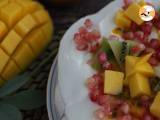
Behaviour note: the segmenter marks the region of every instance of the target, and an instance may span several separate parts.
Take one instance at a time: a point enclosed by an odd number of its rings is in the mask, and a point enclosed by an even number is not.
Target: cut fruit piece
[[[0,43],[1,41],[5,35],[6,35],[8,30],[7,27],[4,22],[0,21]]]
[[[0,47],[0,73],[1,73],[7,63],[9,59],[9,57]]]
[[[132,40],[126,40],[125,43],[126,41],[129,45],[130,52],[129,53],[129,54],[134,56],[138,56],[145,50],[145,46],[144,48],[138,48],[138,51],[135,53],[132,52],[132,48],[139,47],[140,45],[141,44],[137,42]]]
[[[42,24],[46,22],[50,19],[49,16],[48,12],[47,12],[43,10],[38,10],[40,11],[37,11],[32,14],[35,19],[36,20],[38,24]]]
[[[28,13],[32,13],[36,11],[38,6],[37,4],[38,3],[34,1],[22,0],[17,0],[17,3],[23,8],[22,11],[23,16],[27,15]]]
[[[137,3],[141,6],[147,5],[146,4],[145,0],[141,0]]]
[[[38,25],[37,24],[33,17],[29,14],[26,16],[20,21],[18,23],[15,27],[15,30],[23,37],[27,34],[34,28]]]
[[[13,54],[13,58],[18,66],[19,66],[22,71],[34,60],[35,56],[32,51],[30,47],[28,45],[24,43],[25,44],[21,44],[17,49],[14,55]]]
[[[159,91],[157,95],[154,100],[154,101],[151,106],[150,109],[151,114],[155,116],[156,117],[160,118],[160,106],[159,108],[160,104],[160,93]]]
[[[139,58],[134,56],[126,56],[125,61],[125,67],[126,79],[124,80],[124,84],[127,85],[128,85],[128,78],[127,77],[131,75],[134,71],[134,69],[135,65]]]
[[[6,23],[9,28],[13,27],[14,24],[21,18],[22,14],[21,11],[22,13],[22,8],[18,5],[17,4],[12,2],[13,3],[10,3],[7,5],[1,8],[0,11],[1,14],[0,15],[1,20]]]
[[[148,62],[148,61],[152,55],[152,53],[150,53],[146,55],[141,57],[139,60],[139,62],[138,60],[136,64],[137,66],[146,62]]]
[[[105,70],[105,74],[104,89],[104,93],[106,94],[117,95],[122,92],[123,84],[124,73],[120,72],[113,71],[109,70],[107,70],[106,72]]]
[[[155,72],[153,68],[149,63],[145,62],[145,63],[138,65],[136,65],[135,70],[137,72],[147,77],[151,77],[155,76]]]
[[[131,97],[134,97],[132,98],[137,97],[138,97],[142,95],[146,95],[150,96],[151,94],[150,84],[149,83],[148,78],[141,74],[137,73],[129,77],[128,78],[129,85]]]
[[[143,21],[139,16],[139,11],[141,7],[140,5],[134,2],[130,5],[129,6],[126,10],[125,13],[125,15],[139,25],[140,25],[144,22]]]
[[[119,64],[119,66],[123,69],[124,62],[125,60],[125,56],[129,54],[129,45],[125,42],[121,42],[117,40],[110,40],[112,41],[108,41],[111,48],[116,59]]]
[[[37,29],[35,30],[26,37],[25,41],[28,43],[29,43],[29,44],[33,50],[33,52],[37,55],[35,56],[39,55],[40,51],[41,53],[44,48],[44,45],[45,47],[48,43],[45,41],[44,42],[45,37],[41,29]]]
[[[11,32],[10,30],[10,33],[6,36],[4,40],[2,41],[1,46],[9,55],[11,55],[17,47],[20,42],[22,39],[13,29]]]
[[[14,61],[10,60],[6,67],[5,68],[2,73],[2,77],[6,80],[9,80],[14,77],[15,74],[19,74],[20,73],[20,69],[19,69]]]
[[[119,10],[116,14],[115,18],[115,22],[118,27],[124,29],[128,29],[129,28],[131,24],[131,20],[124,14],[124,10]]]
[[[50,20],[40,28],[43,32],[44,33],[46,42],[48,43],[52,40],[53,34],[54,28],[53,30],[52,21]]]

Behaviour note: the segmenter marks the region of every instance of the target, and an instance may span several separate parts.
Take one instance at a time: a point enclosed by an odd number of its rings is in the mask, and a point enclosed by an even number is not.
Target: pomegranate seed
[[[149,115],[145,115],[143,119],[146,120],[155,120]]]
[[[107,60],[107,56],[105,52],[100,52],[98,55],[98,59],[101,64],[105,63]]]
[[[101,36],[99,31],[95,30],[94,29],[91,33],[93,38],[93,40],[97,40],[100,39]]]
[[[130,40],[134,39],[134,34],[131,32],[126,32],[121,36],[126,40]]]
[[[93,22],[89,19],[86,19],[84,23],[85,27],[89,29],[93,26]]]
[[[123,103],[121,107],[120,108],[121,112],[125,114],[128,114],[129,112],[130,107],[129,106],[127,103]]]
[[[82,34],[86,34],[88,32],[86,28],[84,27],[80,27],[79,29],[79,33]]]
[[[78,45],[77,44],[76,49],[80,51],[84,51],[88,49],[88,45],[84,44],[80,45]]]
[[[158,49],[160,47],[159,40],[155,39],[151,39],[150,42],[150,47],[154,49]]]
[[[137,31],[139,28],[139,26],[134,22],[132,22],[130,28],[133,32]]]
[[[152,30],[153,24],[150,22],[145,22],[145,23],[141,25],[141,30],[145,33],[143,34],[147,36],[150,35]]]
[[[105,112],[103,110],[99,109],[100,110],[95,111],[95,115],[98,120],[103,120],[105,117]]]
[[[158,65],[158,61],[155,57],[151,57],[149,61],[149,63],[153,66],[157,66]]]
[[[134,33],[134,37],[138,40],[143,43],[144,41],[144,33],[142,31],[138,31]]]
[[[111,63],[107,62],[106,62],[102,65],[103,69],[108,70],[112,70],[112,66],[113,67]]]
[[[123,116],[118,118],[117,120],[132,120],[132,119],[131,115],[125,115]]]
[[[131,53],[135,54],[139,52],[140,50],[139,46],[135,46],[131,48]]]
[[[95,44],[90,44],[89,48],[88,46],[88,51],[91,53],[96,53],[99,47],[99,43],[93,43]]]
[[[160,62],[160,50],[159,48],[156,52],[155,56]]]

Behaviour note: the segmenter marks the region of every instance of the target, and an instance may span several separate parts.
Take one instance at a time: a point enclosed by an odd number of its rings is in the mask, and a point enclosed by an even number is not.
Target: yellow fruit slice
[[[139,18],[139,11],[141,7],[140,5],[135,2],[134,2],[130,5],[129,6],[126,10],[125,13],[126,16],[139,25],[141,25],[143,22],[143,20],[141,20],[140,16]]]
[[[154,101],[151,106],[150,109],[151,114],[155,116],[156,117],[160,118],[160,106],[159,108],[160,104],[160,93],[159,91],[157,95],[154,100]]]
[[[15,25],[17,21],[21,18],[22,13],[22,9],[18,4],[14,3],[9,3],[9,4],[1,8],[0,11],[1,14],[0,15],[1,20],[6,23],[9,28],[13,27],[13,25]]]
[[[28,15],[24,17],[21,21],[19,21],[15,27],[15,29],[17,32],[18,33],[23,37],[27,34],[34,28],[36,27],[37,23],[29,13]]]
[[[11,55],[17,47],[20,42],[22,39],[13,29],[11,32],[10,30],[10,33],[6,36],[4,40],[2,41],[1,46],[9,55]]]
[[[9,57],[1,48],[0,51],[0,74],[7,63],[9,59]]]
[[[2,77],[6,80],[8,80],[14,77],[14,75],[20,73],[20,70],[16,64],[13,60],[10,60],[6,67],[2,73]]]
[[[132,98],[137,97],[142,95],[146,95],[150,96],[151,94],[150,84],[149,83],[148,78],[138,73],[135,74],[131,76],[130,75],[128,82],[129,80],[129,85],[131,97],[134,97]]]
[[[26,44],[23,44],[17,48],[17,49],[14,55],[13,56],[14,61],[15,60],[17,65],[19,66],[22,71],[26,68],[28,64],[30,64],[35,57],[35,56],[32,51],[30,47],[25,43]]]
[[[53,30],[53,26],[52,21],[48,13],[41,4],[36,1],[30,0],[0,0],[0,85],[6,81],[14,77],[25,69],[41,52],[47,45],[52,39]]]

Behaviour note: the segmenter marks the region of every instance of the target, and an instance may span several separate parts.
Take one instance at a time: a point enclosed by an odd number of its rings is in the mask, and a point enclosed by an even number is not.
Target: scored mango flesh
[[[6,82],[5,81],[10,79],[21,72],[21,71],[25,70],[28,65],[39,55],[51,40],[53,32],[53,28],[52,21],[48,13],[41,4],[35,1],[29,0],[1,0],[0,3],[0,85],[1,85]]]

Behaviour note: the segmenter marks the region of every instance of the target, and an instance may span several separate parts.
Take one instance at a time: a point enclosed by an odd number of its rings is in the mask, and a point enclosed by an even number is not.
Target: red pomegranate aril
[[[143,43],[144,41],[144,33],[142,31],[138,31],[134,33],[134,37],[138,40]]]
[[[126,32],[121,36],[126,40],[130,40],[134,39],[134,36],[133,32]]]
[[[101,64],[105,63],[107,60],[107,56],[105,52],[100,52],[98,55],[98,59]]]
[[[139,26],[134,22],[132,22],[130,28],[130,30],[134,32],[138,30],[139,28]]]
[[[149,63],[153,66],[157,66],[159,62],[158,61],[155,57],[151,57],[149,61]]]
[[[104,70],[112,70],[113,67],[111,63],[107,62],[105,62],[102,66]]]
[[[82,26],[82,27],[79,28],[79,33],[82,34],[86,34],[88,32],[86,28]]]
[[[160,52],[159,48],[156,52],[155,58],[156,57],[160,62]]]
[[[89,19],[86,19],[84,23],[85,27],[89,29],[93,26],[93,22]]]
[[[93,38],[93,40],[97,40],[100,39],[101,36],[99,31],[95,30],[91,31],[91,34]]]
[[[158,49],[160,46],[159,40],[155,39],[151,39],[150,42],[150,47],[154,49]]]
[[[145,22],[145,23],[141,25],[141,30],[145,33],[143,34],[147,36],[151,34],[152,28],[153,26],[151,22]]]
[[[125,114],[128,114],[130,109],[130,107],[127,103],[123,103],[120,108],[120,111]]]
[[[125,115],[120,117],[116,120],[132,120],[132,119],[131,115]]]
[[[95,115],[98,120],[103,120],[105,117],[105,113],[102,109],[98,109],[100,110],[95,111]]]
[[[139,46],[135,46],[131,48],[131,53],[135,54],[139,52],[140,50]]]
[[[93,44],[89,44],[88,51],[91,53],[96,53],[99,47],[99,43],[95,43]]]
[[[147,114],[145,115],[144,116],[143,120],[155,120],[152,118],[153,117]]]
[[[76,48],[77,50],[82,51],[86,51],[88,49],[88,45],[87,44],[83,44],[81,45],[77,45]]]

